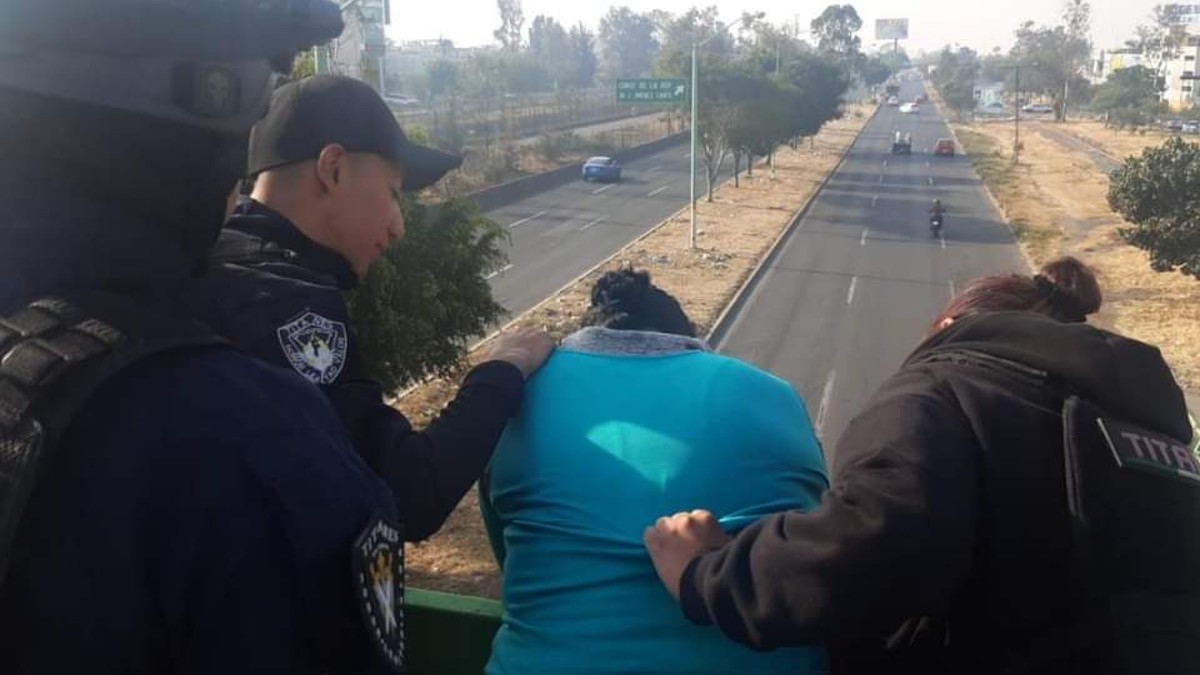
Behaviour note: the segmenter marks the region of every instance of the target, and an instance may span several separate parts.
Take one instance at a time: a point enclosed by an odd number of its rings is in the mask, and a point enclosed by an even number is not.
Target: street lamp
[[[728,27],[737,21],[748,18],[752,20],[764,18],[765,12],[759,12],[740,19],[719,24],[713,34],[703,40],[693,41],[691,53],[691,102],[690,123],[691,127],[690,144],[690,248],[695,250],[697,241],[696,196],[696,163],[698,140],[698,127],[697,123],[698,109],[698,50],[702,46],[723,33]]]

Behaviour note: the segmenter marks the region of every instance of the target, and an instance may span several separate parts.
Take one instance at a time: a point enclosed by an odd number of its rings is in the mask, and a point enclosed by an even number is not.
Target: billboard
[[[876,40],[885,40],[908,39],[908,19],[876,19]]]

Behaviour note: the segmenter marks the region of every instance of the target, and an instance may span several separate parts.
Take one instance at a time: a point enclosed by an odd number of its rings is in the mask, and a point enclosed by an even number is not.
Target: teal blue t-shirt
[[[596,354],[560,349],[529,383],[519,416],[510,423],[494,454],[484,486],[483,513],[503,571],[504,622],[494,642],[488,675],[560,673],[799,674],[828,672],[823,649],[795,648],[761,653],[727,639],[716,628],[691,625],[659,581],[642,542],[642,531],[661,516],[698,508],[712,510],[727,531],[735,531],[768,513],[814,507],[828,484],[825,463],[803,403],[787,383],[739,361],[707,352],[691,351],[654,356]]]

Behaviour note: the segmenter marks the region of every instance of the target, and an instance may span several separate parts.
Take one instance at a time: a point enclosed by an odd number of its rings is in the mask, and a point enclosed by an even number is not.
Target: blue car
[[[619,163],[613,158],[599,156],[588,159],[583,166],[582,173],[583,181],[621,182],[621,168]]]

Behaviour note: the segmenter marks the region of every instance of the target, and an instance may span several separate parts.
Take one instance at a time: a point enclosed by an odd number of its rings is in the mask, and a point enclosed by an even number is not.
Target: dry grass
[[[701,225],[697,251],[688,250],[688,219],[684,209],[642,238],[625,247],[596,270],[518,318],[517,324],[543,326],[562,336],[574,330],[587,304],[588,291],[596,278],[607,271],[627,264],[649,270],[656,283],[678,298],[693,321],[707,330],[793,216],[815,193],[869,117],[870,108],[864,107],[831,124],[817,137],[813,150],[805,143],[797,150],[785,149],[777,155],[775,175],[766,167],[757,167],[752,178],[743,176],[740,188],[727,184],[717,189],[713,203],[700,202],[698,213]],[[472,490],[436,537],[408,551],[409,583],[416,587],[499,598],[499,578],[480,518],[477,494]],[[408,394],[397,405],[417,426],[426,425],[455,393],[457,378],[433,381]],[[485,344],[471,355],[477,360],[486,348]]]
[[[1172,135],[1156,129],[1146,129],[1135,133],[1104,127],[1102,123],[1093,121],[1077,121],[1064,125],[1055,125],[1056,129],[1069,133],[1120,159],[1133,155],[1140,155],[1145,148],[1161,146]]]
[[[990,125],[959,127],[958,132],[969,153],[982,152],[984,157],[973,156],[982,176],[1011,220],[1022,222],[1028,231],[1022,244],[1036,264],[1061,254],[1075,254],[1096,268],[1106,293],[1105,305],[1096,322],[1159,347],[1185,390],[1200,391],[1200,281],[1177,273],[1155,273],[1150,267],[1147,254],[1125,243],[1116,232],[1127,223],[1107,207],[1108,177],[1084,154],[1037,134],[1035,124],[1023,138],[1022,164],[1014,169],[1008,149],[1011,145],[1011,130]],[[1157,139],[1126,134],[1103,148],[1108,152],[1124,155],[1136,153]],[[1081,137],[1093,134],[1114,135],[1097,123],[1077,123],[1067,128]],[[1007,165],[1007,169],[986,166],[990,163]]]

